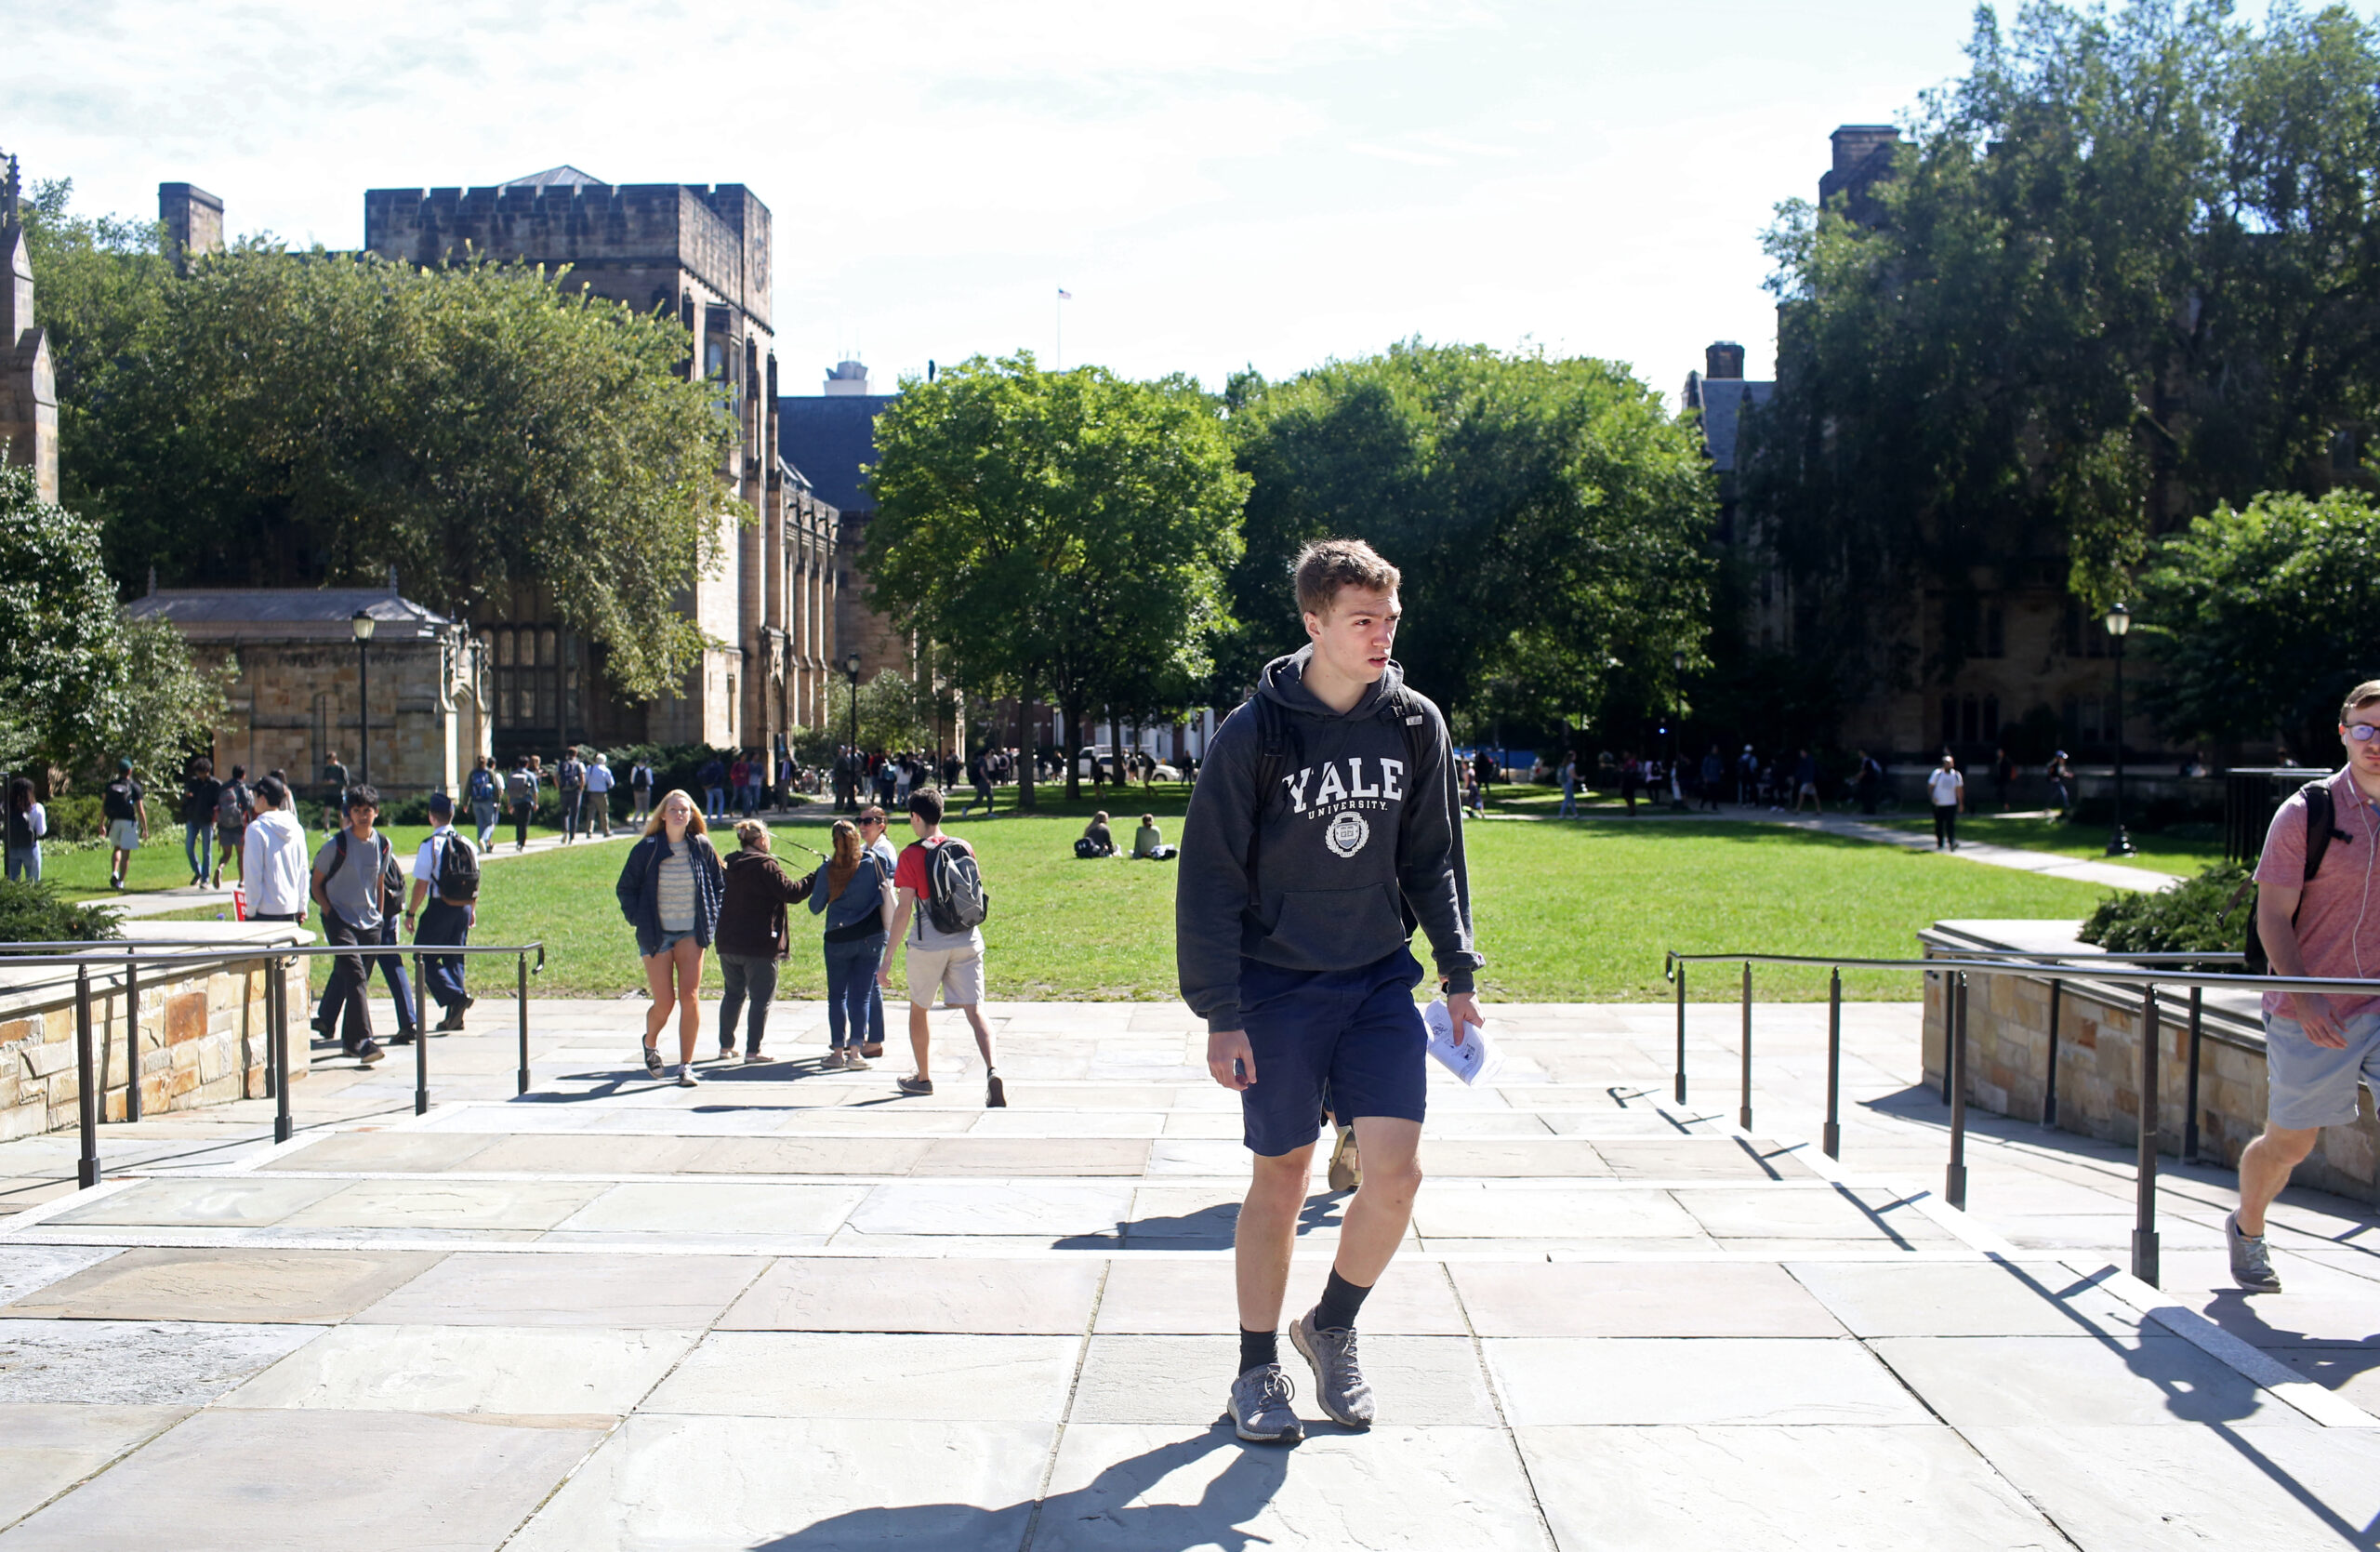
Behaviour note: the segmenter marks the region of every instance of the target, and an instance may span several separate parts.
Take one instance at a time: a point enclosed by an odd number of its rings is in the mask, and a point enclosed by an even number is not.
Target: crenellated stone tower
[[[31,466],[34,471],[42,501],[56,503],[59,493],[59,417],[54,374],[46,332],[35,325],[33,278],[20,210],[21,187],[17,158],[10,154],[0,165],[0,253],[6,256],[8,284],[0,290],[0,449],[9,462]]]

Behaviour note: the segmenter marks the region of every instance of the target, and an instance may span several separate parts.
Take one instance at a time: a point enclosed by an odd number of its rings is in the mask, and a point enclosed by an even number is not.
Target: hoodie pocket
[[[1282,895],[1272,929],[1267,935],[1268,960],[1289,967],[1310,970],[1352,969],[1379,960],[1407,941],[1398,892],[1393,884],[1373,884],[1345,890],[1289,892]]]

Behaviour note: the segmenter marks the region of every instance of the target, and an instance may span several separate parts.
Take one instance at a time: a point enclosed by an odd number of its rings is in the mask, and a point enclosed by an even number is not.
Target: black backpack
[[[106,784],[102,795],[103,816],[109,820],[130,820],[137,818],[136,801],[133,795],[133,784],[129,778],[122,778]]]
[[[436,896],[443,901],[455,904],[475,904],[480,889],[481,869],[473,847],[457,834],[448,834],[439,854],[437,874],[433,886]]]
[[[1242,707],[1253,706],[1258,751],[1255,772],[1256,808],[1246,864],[1250,910],[1260,909],[1259,874],[1260,848],[1264,814],[1274,800],[1274,790],[1293,765],[1302,763],[1304,750],[1302,733],[1296,717],[1271,698],[1259,693]],[[1382,699],[1378,716],[1396,725],[1406,744],[1408,777],[1418,771],[1424,749],[1427,720],[1415,697],[1401,683]]]
[[[968,931],[981,924],[988,917],[988,894],[984,887],[977,860],[966,843],[948,838],[940,845],[928,849],[929,889],[926,901],[928,914],[937,931],[948,935]]]
[[[2307,783],[2299,790],[2306,803],[2307,832],[2301,886],[2313,881],[2333,839],[2352,842],[2355,837],[2336,827],[2335,804],[2327,779]],[[2243,951],[2248,975],[2269,975],[2269,958],[2262,942],[2254,901],[2254,882],[2253,877],[2240,885],[2225,913],[2226,918],[2244,901],[2249,907]],[[2302,912],[2302,894],[2297,909]],[[2294,911],[2292,919],[2294,926],[2297,913]]]

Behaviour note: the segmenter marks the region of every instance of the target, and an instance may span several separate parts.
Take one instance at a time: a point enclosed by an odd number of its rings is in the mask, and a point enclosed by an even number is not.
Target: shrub
[[[121,937],[117,910],[105,905],[70,903],[62,898],[54,882],[0,881],[0,942],[85,942]]]
[[[2080,931],[2081,940],[2115,953],[2215,951],[2239,952],[2244,942],[2249,910],[2253,910],[2253,893],[2233,901],[2250,873],[2241,864],[2223,863],[2211,866],[2195,878],[2163,893],[2125,892],[2113,895],[2100,904]],[[2235,971],[2238,966],[2211,962],[2191,968]]]

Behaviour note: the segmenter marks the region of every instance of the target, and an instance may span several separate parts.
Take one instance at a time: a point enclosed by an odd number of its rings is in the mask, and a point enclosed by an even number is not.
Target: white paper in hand
[[[1428,1053],[1468,1086],[1485,1080],[1492,1081],[1503,1064],[1503,1056],[1479,1025],[1466,1026],[1461,1044],[1455,1043],[1453,1021],[1444,1000],[1434,1000],[1423,1009],[1428,1036]]]

